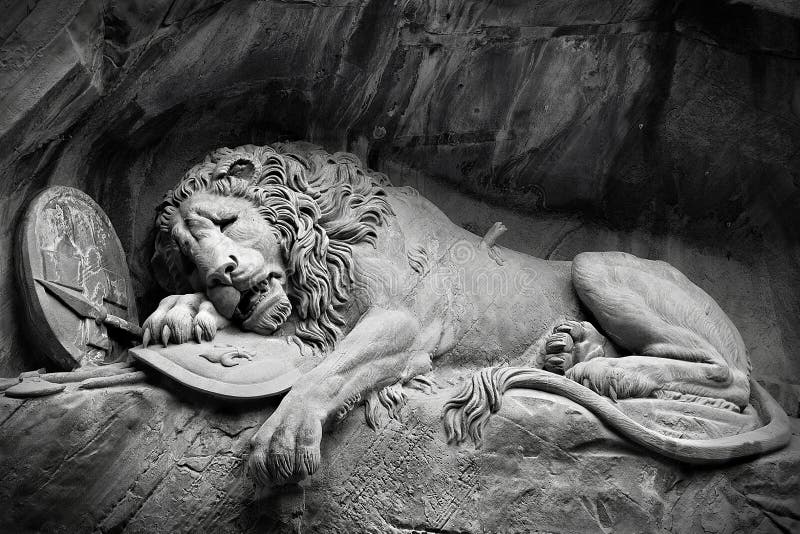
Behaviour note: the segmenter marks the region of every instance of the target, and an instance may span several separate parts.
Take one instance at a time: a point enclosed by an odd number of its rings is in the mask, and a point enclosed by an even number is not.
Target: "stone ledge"
[[[800,440],[795,438],[787,449],[756,460],[716,469],[680,466],[658,458],[616,436],[582,408],[569,401],[541,392],[507,397],[501,412],[490,421],[482,448],[447,446],[439,422],[442,403],[452,393],[446,390],[430,396],[411,391],[400,421],[391,421],[377,433],[367,428],[359,409],[323,440],[323,467],[315,477],[299,486],[257,491],[244,475],[244,458],[250,437],[275,406],[274,402],[223,404],[176,387],[172,391],[149,386],[131,386],[92,391],[69,390],[55,397],[24,401],[0,398],[0,478],[1,532],[67,531],[72,532],[281,532],[299,528],[307,532],[602,532],[606,531],[667,532],[793,531],[800,528],[798,509],[799,479],[793,475],[800,466]]]

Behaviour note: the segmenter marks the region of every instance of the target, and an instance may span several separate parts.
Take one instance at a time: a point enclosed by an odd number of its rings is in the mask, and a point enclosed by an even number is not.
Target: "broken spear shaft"
[[[102,307],[99,307],[89,301],[81,295],[76,294],[54,283],[36,277],[36,281],[41,284],[44,288],[75,313],[82,317],[87,317],[99,322],[126,332],[134,336],[138,339],[142,339],[142,329],[138,326],[124,319],[109,313]]]

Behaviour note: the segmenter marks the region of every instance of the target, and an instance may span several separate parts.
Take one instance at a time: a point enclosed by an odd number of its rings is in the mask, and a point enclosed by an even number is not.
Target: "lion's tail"
[[[785,447],[791,438],[787,416],[774,399],[752,380],[750,402],[766,424],[760,428],[734,436],[710,439],[684,439],[669,437],[644,427],[622,412],[609,400],[565,377],[538,369],[506,367],[484,369],[474,375],[454,397],[445,404],[443,419],[446,434],[450,443],[461,443],[469,437],[478,445],[482,442],[482,431],[491,414],[500,410],[503,392],[514,387],[535,389],[561,395],[585,407],[605,423],[620,434],[652,451],[681,462],[701,464],[718,463],[762,454]]]

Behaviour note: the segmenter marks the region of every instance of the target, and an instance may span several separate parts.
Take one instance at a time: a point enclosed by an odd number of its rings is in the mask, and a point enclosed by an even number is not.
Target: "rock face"
[[[620,250],[671,262],[717,300],[742,333],[757,377],[794,417],[800,408],[800,209],[800,7],[792,0],[514,1],[246,0],[28,0],[0,2],[0,251],[0,377],[50,364],[30,343],[13,272],[15,228],[30,198],[47,185],[71,185],[88,193],[107,212],[127,253],[142,319],[161,298],[150,271],[154,207],[185,171],[213,148],[307,138],[331,151],[349,150],[400,185],[413,185],[461,225],[480,234],[501,219],[509,229],[499,244],[548,259],[569,259],[584,250]],[[618,438],[573,403],[545,395],[509,398],[479,450],[446,446],[438,418],[448,389],[429,397],[412,395],[401,420],[373,433],[356,412],[324,440],[324,469],[304,486],[257,493],[242,471],[248,440],[276,404],[216,404],[169,384],[77,391],[25,402],[0,397],[0,532],[267,532],[298,529],[323,532],[611,532],[790,532],[800,530],[797,438],[783,452],[720,469],[687,468],[657,459]]]
[[[399,184],[413,184],[461,224],[482,233],[497,219],[511,228],[500,244],[554,259],[568,259],[581,250],[617,249],[672,262],[716,298],[742,331],[753,360],[755,375],[770,387],[790,413],[797,413],[800,364],[793,349],[800,344],[798,279],[798,211],[800,163],[796,150],[800,132],[800,11],[793,1],[766,0],[687,2],[635,0],[618,9],[605,2],[385,2],[376,0],[220,2],[72,0],[64,1],[7,2],[0,26],[0,199],[3,224],[0,247],[11,251],[15,225],[27,201],[46,184],[72,185],[89,193],[107,211],[128,253],[142,317],[152,310],[160,296],[149,271],[153,207],[184,171],[214,147],[304,138],[330,149],[351,150]],[[10,253],[0,262],[0,370],[8,376],[44,362],[26,340]]]
[[[378,533],[445,532],[792,532],[800,528],[800,482],[796,475],[800,461],[800,443],[796,436],[787,449],[753,461],[721,468],[681,466],[654,457],[610,432],[582,407],[547,393],[512,392],[487,428],[482,448],[447,446],[439,421],[443,401],[453,392],[449,388],[430,395],[412,391],[399,421],[392,420],[378,432],[368,429],[359,410],[323,440],[323,467],[317,476],[301,485],[256,491],[243,469],[249,438],[274,407],[274,403],[235,405],[214,403],[171,384],[160,386],[129,386],[91,391],[73,390],[41,400],[2,400],[0,454],[0,502],[3,506],[0,529],[5,532],[374,532]]]

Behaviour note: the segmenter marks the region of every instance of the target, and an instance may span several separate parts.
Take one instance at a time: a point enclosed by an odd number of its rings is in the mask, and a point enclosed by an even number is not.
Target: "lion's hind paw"
[[[579,362],[565,373],[566,377],[601,395],[608,397],[613,401],[623,398],[637,398],[650,397],[658,387],[653,381],[644,375],[618,366],[620,359],[616,358],[607,358],[599,357],[586,362]]]

